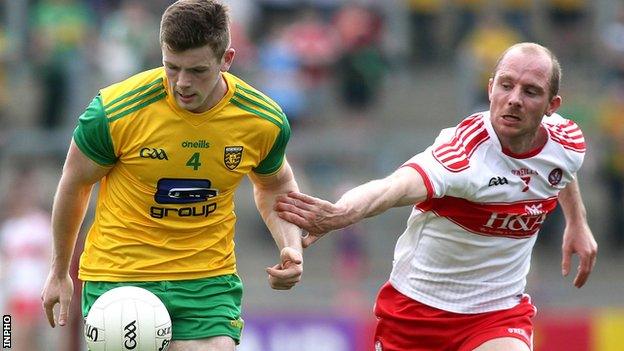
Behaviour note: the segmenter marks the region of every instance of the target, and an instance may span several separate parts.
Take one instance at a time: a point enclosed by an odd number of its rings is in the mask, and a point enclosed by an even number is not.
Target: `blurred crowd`
[[[327,110],[337,111],[338,126],[349,126],[343,135],[366,133],[385,97],[393,93],[400,76],[417,80],[423,72],[453,70],[455,97],[450,112],[461,111],[456,120],[469,113],[487,108],[486,83],[502,50],[518,41],[537,41],[551,47],[561,59],[565,76],[585,71],[582,77],[591,77],[596,92],[592,97],[578,96],[564,100],[564,110],[584,128],[593,149],[590,162],[598,170],[595,181],[604,187],[605,231],[596,235],[617,252],[624,250],[624,128],[624,5],[621,1],[595,2],[588,0],[387,0],[230,0],[233,45],[237,54],[232,70],[278,102],[287,114],[294,132],[293,143],[306,143],[305,135],[325,126]],[[21,320],[25,350],[44,349],[34,345],[38,340],[28,327],[41,323],[39,292],[45,278],[51,244],[49,214],[54,184],[58,180],[66,146],[76,120],[98,89],[142,70],[160,65],[158,32],[159,16],[171,0],[27,0],[0,2],[0,187],[3,200],[0,215],[0,306],[2,310],[29,317]],[[369,269],[362,227],[348,229],[336,244],[336,258],[345,269],[335,271],[345,288],[335,296],[339,304],[367,304],[357,294]],[[307,159],[294,155],[304,174],[297,175],[305,180],[342,171],[353,155],[337,149],[334,154],[313,155]],[[341,185],[326,189],[312,189],[332,194],[341,189]],[[360,172],[368,172],[370,165],[361,165]]]

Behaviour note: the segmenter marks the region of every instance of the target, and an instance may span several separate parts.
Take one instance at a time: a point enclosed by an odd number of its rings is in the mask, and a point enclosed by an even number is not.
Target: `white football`
[[[162,302],[157,296],[145,289],[132,286],[124,286],[109,290],[98,298],[91,308],[86,318],[84,333],[89,351],[166,351],[169,347],[172,335],[171,326],[171,321],[168,311]]]

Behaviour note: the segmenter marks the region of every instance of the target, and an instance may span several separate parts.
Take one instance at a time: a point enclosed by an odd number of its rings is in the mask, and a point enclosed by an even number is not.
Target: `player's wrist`
[[[58,278],[64,278],[68,276],[69,276],[69,264],[67,264],[53,260],[53,262],[51,266],[50,273],[53,277]]]

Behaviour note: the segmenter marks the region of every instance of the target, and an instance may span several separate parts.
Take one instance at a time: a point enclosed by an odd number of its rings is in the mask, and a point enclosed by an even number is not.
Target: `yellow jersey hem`
[[[80,272],[79,271],[78,278],[83,281],[98,281],[115,282],[142,281],[140,282],[149,281],[164,281],[187,280],[208,278],[230,274],[238,274],[235,268],[230,269],[224,269],[207,272],[199,272],[192,274],[184,272],[153,274],[114,275],[110,274],[91,274]]]

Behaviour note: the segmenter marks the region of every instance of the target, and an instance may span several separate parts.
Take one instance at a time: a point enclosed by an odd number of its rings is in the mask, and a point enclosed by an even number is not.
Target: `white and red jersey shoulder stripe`
[[[573,120],[567,120],[563,123],[555,124],[549,123],[547,119],[543,124],[546,126],[552,140],[560,144],[565,148],[577,152],[586,152],[586,147],[585,140],[582,132],[579,126]]]
[[[484,116],[481,114],[475,114],[461,122],[456,128],[455,135],[447,142],[439,146],[433,150],[433,155],[436,160],[448,170],[454,172],[459,172],[470,167],[470,158],[476,148],[484,142],[489,139],[489,135],[485,128],[484,121]]]

